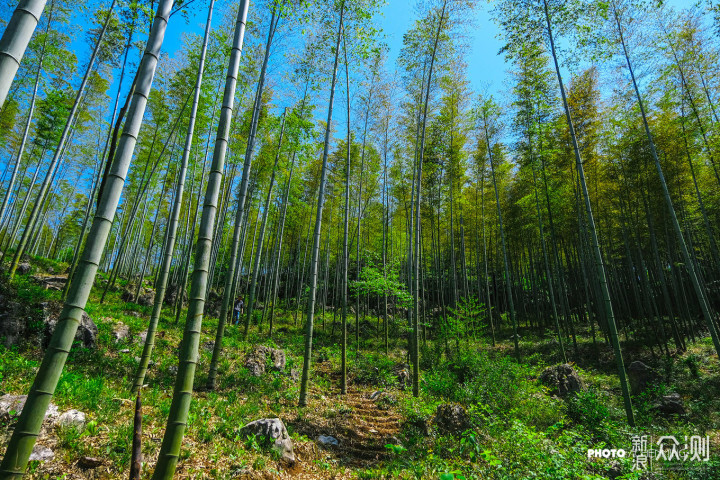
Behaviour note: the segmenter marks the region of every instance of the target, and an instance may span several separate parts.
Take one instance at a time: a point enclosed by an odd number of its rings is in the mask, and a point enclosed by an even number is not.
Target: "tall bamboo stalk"
[[[197,110],[199,102],[207,48],[211,26],[212,16],[215,0],[210,0],[203,42],[201,49],[192,107],[190,113],[184,149],[179,172],[175,195],[175,200],[170,218],[163,259],[157,281],[153,309],[150,319],[142,355],[133,382],[132,393],[137,393],[144,382],[144,379],[154,346],[155,335],[163,304],[174,250],[188,164],[193,141]],[[180,297],[185,293],[179,292]]]
[[[197,362],[202,320],[204,311],[210,253],[218,199],[221,186],[232,116],[237,79],[247,19],[249,0],[243,0],[239,6],[223,101],[223,105],[220,115],[212,163],[210,170],[198,237],[188,310],[179,359],[179,365],[167,424],[155,471],[152,478],[156,480],[171,480],[174,475],[187,422]]]
[[[315,302],[317,286],[317,277],[321,230],[328,164],[332,119],[340,46],[342,36],[345,7],[345,0],[342,1],[335,49],[335,53],[328,111],[324,140],[323,159],[319,189],[314,234],[312,256],[310,267],[311,271],[310,278],[310,297],[308,302],[303,365],[299,402],[299,406],[306,406],[308,390],[313,337],[313,326]]]
[[[47,0],[21,0],[13,14],[0,41],[0,108],[2,108],[22,59],[46,4]]]

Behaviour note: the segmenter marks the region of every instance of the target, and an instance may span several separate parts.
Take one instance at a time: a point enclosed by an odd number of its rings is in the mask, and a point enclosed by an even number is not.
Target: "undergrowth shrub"
[[[527,366],[517,364],[513,359],[506,357],[489,358],[486,354],[463,352],[451,360],[440,364],[426,373],[422,378],[422,388],[428,395],[468,405],[483,405],[488,410],[501,417],[519,419],[530,424],[542,427],[551,425],[561,420],[565,408],[562,401],[548,397],[532,379],[532,371]]]
[[[394,362],[384,354],[370,353],[359,355],[355,361],[349,363],[349,370],[354,377],[356,382],[363,385],[391,386],[398,382],[394,370]]]

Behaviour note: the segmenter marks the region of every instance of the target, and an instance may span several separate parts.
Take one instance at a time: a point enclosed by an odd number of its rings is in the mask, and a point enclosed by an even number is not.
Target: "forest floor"
[[[661,361],[632,341],[623,342],[626,366],[639,359],[659,372],[657,386],[633,398],[637,426],[627,427],[612,352],[600,336],[594,345],[588,331],[579,335],[577,355],[570,344],[566,350],[586,388],[564,399],[551,394],[538,380],[545,367],[561,363],[556,342],[549,333],[543,339],[522,331],[521,362],[514,361],[512,343],[505,339],[493,348],[488,341],[430,342],[422,348],[421,395],[416,399],[398,381],[407,353],[400,320],[391,323],[390,355],[386,355],[381,341],[376,336],[377,318],[362,319],[360,352],[351,344],[348,362],[349,386],[347,395],[339,395],[340,351],[331,313],[317,316],[309,404],[298,408],[299,384],[296,374],[302,364],[303,329],[290,312],[280,312],[272,341],[254,325],[248,341],[243,341],[241,328],[227,327],[216,391],[204,390],[218,319],[205,317],[194,395],[176,478],[319,479],[381,478],[452,479],[720,479],[720,365],[708,337],[688,345],[688,350]],[[83,429],[47,429],[37,442],[54,450],[53,460],[30,462],[29,479],[127,479],[130,461],[134,400],[129,391],[151,308],[121,300],[122,286],[100,301],[101,291],[94,289],[86,310],[99,329],[97,348],[73,348],[53,399],[60,412],[73,408],[86,413],[89,420]],[[153,359],[142,394],[143,412],[143,478],[149,478],[156,460],[170,406],[182,329],[168,307],[162,316]],[[41,302],[60,299],[60,292],[40,277],[54,277],[55,287],[63,282],[56,274],[64,266],[35,258],[31,271],[8,284],[0,279],[0,311],[11,302],[20,303],[27,322],[36,322],[42,314]],[[651,469],[633,470],[632,436],[645,434],[653,442],[662,436],[675,436],[682,444],[694,434],[710,438],[710,460],[655,462]],[[0,340],[0,394],[26,394],[42,357],[42,347],[4,347]],[[297,462],[289,467],[259,440],[242,434],[240,428],[253,420],[277,417],[283,420],[292,438]],[[258,344],[284,350],[288,357],[285,371],[253,376],[245,365],[246,355]],[[439,405],[462,405],[468,423],[462,431],[446,431],[435,420]],[[684,415],[667,415],[657,411],[658,398],[677,392],[686,411]],[[588,458],[588,449],[621,448],[628,452],[624,458]],[[3,452],[13,421],[0,417],[0,441]],[[129,328],[129,337],[116,342],[115,333],[120,321]],[[320,435],[335,437],[340,445],[324,446],[317,440]]]

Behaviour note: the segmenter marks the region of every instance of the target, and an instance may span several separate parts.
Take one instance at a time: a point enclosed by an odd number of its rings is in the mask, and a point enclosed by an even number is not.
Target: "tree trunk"
[[[310,297],[308,301],[304,356],[299,399],[299,406],[303,407],[307,405],[307,398],[312,350],[313,323],[316,291],[317,287],[317,276],[320,239],[328,164],[332,118],[341,37],[343,30],[343,21],[346,3],[342,0],[336,44],[327,120],[326,125],[324,141],[323,159],[318,197],[311,264],[310,287]]]
[[[157,465],[152,478],[156,480],[171,480],[174,475],[187,422],[198,355],[198,351],[205,300],[210,249],[212,245],[212,236],[227,147],[240,59],[244,37],[249,4],[249,0],[242,0],[238,12],[223,101],[203,209],[198,239],[188,311],[179,358],[179,363],[170,411]]]
[[[158,323],[161,313],[174,250],[188,164],[193,140],[196,117],[205,64],[205,60],[211,25],[212,16],[215,0],[210,0],[203,42],[201,49],[192,107],[190,113],[188,127],[183,154],[179,171],[175,194],[175,199],[167,229],[168,230],[163,258],[155,288],[156,289],[152,313],[150,319],[142,355],[133,380],[132,393],[137,393],[142,386],[152,353]],[[179,296],[183,297],[183,292],[179,292]]]
[[[47,0],[20,0],[0,40],[0,108],[2,108],[22,59],[43,11]]]
[[[237,206],[229,266],[227,273],[213,352],[213,359],[207,382],[207,388],[211,390],[215,388],[217,371],[211,367],[217,365],[222,349],[222,343],[228,310],[236,290],[235,273],[236,264],[242,261],[238,256],[242,220],[245,208],[249,180],[252,164],[252,156],[255,143],[255,139],[267,69],[272,43],[279,19],[277,8],[273,6],[263,62],[258,81],[254,102],[249,134],[247,141],[242,178],[237,194]]]

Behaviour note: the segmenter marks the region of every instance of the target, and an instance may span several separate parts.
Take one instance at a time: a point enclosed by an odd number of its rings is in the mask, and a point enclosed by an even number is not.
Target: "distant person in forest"
[[[235,301],[234,306],[234,313],[235,325],[238,325],[239,323],[243,308],[244,303],[242,297],[238,296]]]

